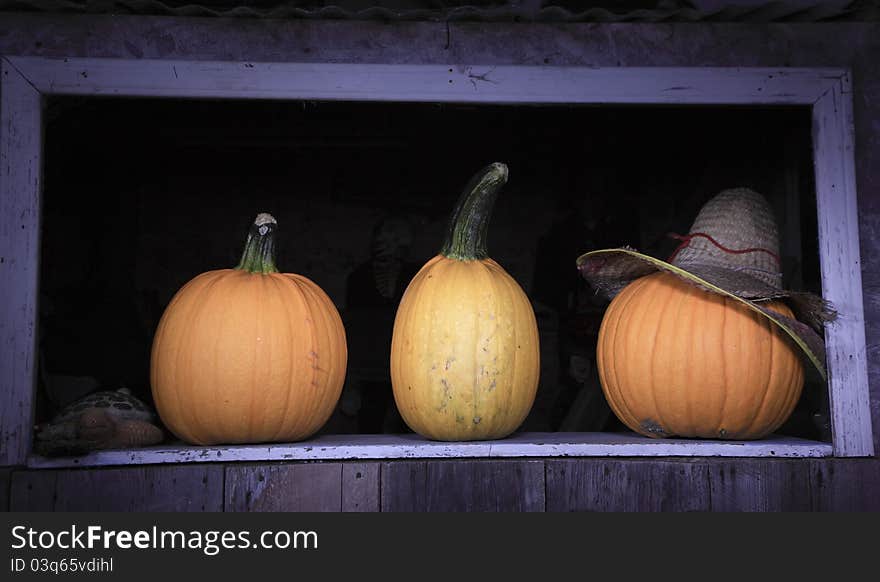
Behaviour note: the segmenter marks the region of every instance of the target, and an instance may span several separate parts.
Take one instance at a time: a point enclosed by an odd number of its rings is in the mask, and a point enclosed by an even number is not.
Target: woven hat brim
[[[782,298],[790,298],[796,301],[813,301],[804,293],[793,293],[773,287],[768,284],[743,274],[732,276],[729,270],[703,265],[689,265],[687,270],[672,264],[628,248],[594,250],[582,255],[575,261],[582,275],[589,283],[611,299],[633,280],[661,270],[675,274],[690,283],[712,292],[734,299],[751,310],[767,318],[789,336],[813,365],[825,381],[826,377],[824,340],[809,325],[772,311],[761,305],[760,301]]]

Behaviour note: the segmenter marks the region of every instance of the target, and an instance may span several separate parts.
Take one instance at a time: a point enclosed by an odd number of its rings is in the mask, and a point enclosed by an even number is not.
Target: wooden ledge
[[[652,439],[633,434],[615,433],[519,433],[507,438],[494,441],[450,442],[431,441],[415,435],[328,435],[297,443],[223,446],[162,446],[137,449],[101,451],[82,456],[49,458],[36,455],[29,456],[28,466],[32,468],[63,468],[176,463],[284,461],[312,461],[358,459],[366,460],[400,459],[556,457],[825,457],[832,456],[832,444],[791,437],[776,436],[758,441],[733,441],[678,439]]]

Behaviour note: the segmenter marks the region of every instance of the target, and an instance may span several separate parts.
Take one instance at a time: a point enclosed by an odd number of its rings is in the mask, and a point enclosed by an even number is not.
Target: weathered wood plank
[[[816,509],[822,511],[880,511],[880,460],[846,459],[824,462],[808,462],[812,469],[812,488],[816,493]]]
[[[544,461],[497,461],[475,460],[471,461],[429,463],[427,467],[427,495],[429,511],[545,511]]]
[[[802,460],[724,459],[631,460],[547,460],[547,511],[851,511],[880,510],[880,502],[876,495],[880,482],[880,460],[845,459]]]
[[[14,511],[219,511],[224,508],[229,511],[376,511],[379,507],[379,480],[381,476],[381,510],[386,511],[553,511],[880,511],[880,459],[774,460],[744,459],[549,459],[545,461],[538,460],[522,461],[403,461],[383,463],[329,463],[226,467],[226,499],[223,503],[223,467],[208,465],[197,466],[58,471],[0,470],[0,495],[4,476],[11,477],[10,509]]]
[[[10,483],[9,503],[11,511],[55,511],[64,501],[59,501],[58,496],[68,496],[78,498],[84,495],[92,495],[93,491],[82,491],[76,488],[65,492],[63,484],[59,487],[59,475],[69,471],[22,471],[13,473]],[[87,475],[83,474],[81,480],[87,479]],[[69,478],[63,481],[70,483]]]
[[[311,463],[306,464],[260,465],[231,465],[226,467],[226,490],[225,511],[328,511],[337,512],[343,509],[343,463]]]
[[[472,512],[477,511],[544,511],[544,461],[502,461],[476,460],[472,461],[435,461],[423,463],[386,463],[382,469],[382,511]]]
[[[831,446],[826,443],[790,437],[776,437],[753,441],[723,441],[684,439],[652,439],[632,433],[518,433],[505,439],[493,441],[447,442],[431,441],[412,434],[323,435],[303,442],[266,445],[245,445],[210,447],[191,446],[161,447],[100,451],[79,457],[29,457],[28,466],[35,468],[52,468],[113,465],[254,461],[310,461],[384,459],[417,459],[534,457],[639,456],[662,457],[668,456],[735,457],[820,457],[832,455]]]
[[[720,463],[700,463],[707,474],[710,498],[707,509],[713,511],[815,511],[817,502],[811,463],[807,462],[788,462],[784,460],[760,462],[743,459],[732,461],[726,460]]]
[[[42,146],[41,95],[23,75],[5,59],[0,59],[0,299],[0,421],[0,465],[23,465],[30,450],[37,357],[36,327],[40,232],[41,160]]]
[[[833,445],[835,456],[872,456],[874,452],[868,380],[859,234],[859,216],[856,191],[852,97],[849,78],[846,74],[840,83],[834,84],[813,107],[814,160],[818,210],[818,234],[821,260],[822,292],[824,297],[832,302],[838,313],[837,319],[827,325],[826,347]]]
[[[175,467],[147,467],[108,469],[39,471],[29,470],[13,471],[9,509],[15,511],[123,511],[166,512],[221,511],[223,507],[223,467],[202,465]]]
[[[546,478],[547,511],[557,512],[562,511],[705,511],[709,506],[709,484],[704,464],[685,460],[680,461],[660,460],[548,460]]]
[[[344,463],[342,477],[342,512],[374,512],[380,510],[380,463]]]
[[[381,512],[421,512],[426,511],[427,501],[427,463],[416,461],[398,461],[381,464],[380,482]]]
[[[840,69],[700,68],[610,68],[446,65],[389,65],[379,64],[227,62],[195,60],[105,59],[70,58],[62,59],[16,56],[9,59],[29,76],[41,91],[63,94],[146,96],[321,99],[519,103],[581,103],[812,104],[842,73]]]

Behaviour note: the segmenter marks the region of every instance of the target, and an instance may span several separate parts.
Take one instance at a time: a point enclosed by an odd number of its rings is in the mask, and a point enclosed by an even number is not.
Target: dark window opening
[[[40,305],[38,423],[86,391],[124,386],[149,403],[149,355],[154,330],[169,300],[182,285],[201,272],[236,265],[247,227],[258,212],[269,211],[279,220],[278,268],[310,277],[331,296],[345,320],[350,364],[338,408],[321,433],[395,433],[407,430],[395,410],[388,371],[391,330],[398,300],[413,273],[439,250],[448,216],[467,178],[488,162],[503,161],[510,167],[510,181],[497,201],[489,234],[489,252],[526,290],[536,311],[543,350],[538,398],[521,431],[626,431],[609,410],[599,388],[595,365],[595,336],[605,307],[573,267],[579,253],[626,244],[663,259],[679,244],[666,233],[686,233],[701,204],[724,188],[747,186],[765,195],[774,207],[780,233],[786,287],[820,292],[810,113],[808,107],[533,106],[334,102],[50,98],[47,110]],[[829,441],[825,385],[807,385],[792,417],[777,433]],[[377,276],[376,264],[399,261],[399,276]]]

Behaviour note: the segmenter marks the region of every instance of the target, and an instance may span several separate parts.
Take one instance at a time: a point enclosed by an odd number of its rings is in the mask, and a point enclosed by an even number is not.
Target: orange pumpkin
[[[178,291],[162,316],[154,338],[151,357],[151,390],[160,417],[169,430],[184,441],[201,445],[303,440],[324,426],[340,396],[346,372],[347,352],[345,333],[339,313],[325,292],[309,279],[297,274],[280,273],[275,266],[273,238],[277,223],[269,214],[260,214],[251,228],[241,262],[236,268],[210,271],[197,276]]]
[[[779,428],[791,414],[800,396],[804,382],[804,373],[800,359],[786,337],[768,320],[729,298],[702,290],[669,273],[661,272],[637,279],[624,288],[609,305],[600,328],[597,349],[597,361],[602,388],[613,411],[624,424],[636,432],[653,437],[679,436],[730,439],[759,439]],[[781,302],[768,302],[765,307],[793,318],[791,310]]]
[[[539,377],[539,347],[536,320],[529,300],[517,282],[497,263],[487,256],[485,240],[491,209],[498,192],[507,179],[507,166],[493,163],[474,177],[463,194],[453,214],[446,242],[440,253],[425,264],[407,287],[396,314],[391,347],[391,374],[394,398],[404,420],[411,429],[427,438],[450,441],[496,439],[507,436],[521,425],[534,403]]]

